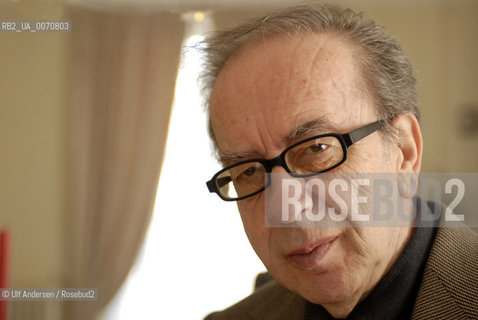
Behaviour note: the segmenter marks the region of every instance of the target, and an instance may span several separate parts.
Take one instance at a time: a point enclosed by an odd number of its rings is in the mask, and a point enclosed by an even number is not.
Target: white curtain
[[[98,288],[98,298],[97,302],[67,302],[64,319],[93,319],[114,295],[129,272],[142,242],[151,215],[165,146],[184,25],[178,14],[157,12],[153,14],[97,12],[85,9],[71,8],[68,13],[72,21],[69,102],[71,125],[69,181],[69,207],[66,221],[65,248],[68,262],[65,274],[65,283],[67,287]]]

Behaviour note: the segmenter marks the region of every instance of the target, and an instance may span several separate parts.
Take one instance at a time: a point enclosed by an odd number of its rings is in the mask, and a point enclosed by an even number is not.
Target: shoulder
[[[273,280],[262,286],[249,296],[236,304],[222,311],[213,313],[206,317],[205,320],[219,320],[226,319],[230,320],[239,319],[274,319],[278,316],[286,314],[286,310],[291,310],[290,305],[293,304],[302,303],[303,299],[296,294],[287,289],[274,280]],[[298,308],[292,308],[296,310]]]
[[[425,315],[435,314],[435,316],[460,315],[464,318],[478,318],[478,234],[466,227],[460,228],[444,228],[438,229],[428,260],[414,311],[414,318],[420,318]]]
[[[455,228],[444,228],[439,228],[427,263],[429,271],[433,271],[442,276],[444,282],[450,285],[454,284],[450,282],[455,280],[462,284],[476,284],[474,289],[478,288],[478,273],[469,271],[478,271],[478,234],[467,227]],[[470,282],[462,282],[467,279]]]

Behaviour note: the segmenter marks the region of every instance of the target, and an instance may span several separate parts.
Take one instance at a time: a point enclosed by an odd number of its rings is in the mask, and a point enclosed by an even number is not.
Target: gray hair
[[[385,138],[389,139],[395,136],[395,132],[389,122],[398,114],[411,113],[419,120],[420,114],[416,89],[416,82],[411,65],[398,43],[387,33],[383,27],[370,20],[364,18],[363,13],[356,13],[350,9],[343,9],[339,7],[325,4],[319,5],[302,5],[285,8],[263,17],[253,19],[233,28],[214,32],[204,41],[205,67],[200,79],[202,80],[202,91],[206,100],[206,109],[208,109],[208,102],[217,77],[227,60],[239,51],[241,47],[252,40],[263,39],[268,39],[278,36],[290,36],[302,33],[334,33],[342,37],[358,47],[364,54],[358,60],[363,81],[364,89],[371,95],[380,118],[388,123],[382,130]],[[217,144],[210,120],[209,121],[209,133],[217,152]]]

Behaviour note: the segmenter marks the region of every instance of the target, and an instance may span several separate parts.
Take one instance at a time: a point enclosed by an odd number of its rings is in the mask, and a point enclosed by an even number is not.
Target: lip
[[[323,259],[329,250],[331,246],[339,236],[329,237],[320,239],[314,242],[303,247],[293,251],[285,256],[285,257],[298,267],[302,269],[308,270],[312,269],[317,266]]]

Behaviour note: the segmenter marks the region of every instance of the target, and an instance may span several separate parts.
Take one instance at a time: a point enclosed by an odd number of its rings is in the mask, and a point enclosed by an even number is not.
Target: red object
[[[9,250],[9,232],[6,230],[1,230],[0,233],[0,288],[8,288],[7,279],[8,274]],[[7,320],[7,301],[0,301],[0,320]]]

